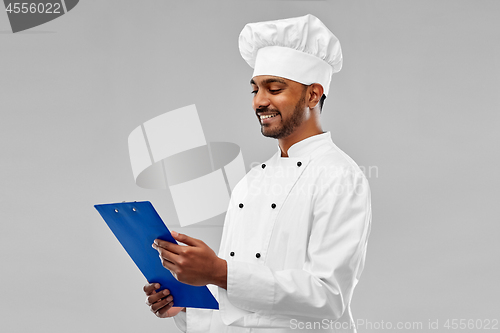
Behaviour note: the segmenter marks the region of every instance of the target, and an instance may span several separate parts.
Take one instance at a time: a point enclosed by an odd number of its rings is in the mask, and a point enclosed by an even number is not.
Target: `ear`
[[[323,90],[324,92],[322,85],[317,83],[314,83],[309,86],[310,91],[309,96],[308,107],[311,109],[316,108],[314,107],[319,106],[319,102],[321,98],[323,95]]]

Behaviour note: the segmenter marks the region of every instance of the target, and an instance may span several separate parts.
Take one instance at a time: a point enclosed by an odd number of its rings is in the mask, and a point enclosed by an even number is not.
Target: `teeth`
[[[260,118],[261,120],[277,116],[277,114],[273,114],[275,115],[268,115],[260,116]]]

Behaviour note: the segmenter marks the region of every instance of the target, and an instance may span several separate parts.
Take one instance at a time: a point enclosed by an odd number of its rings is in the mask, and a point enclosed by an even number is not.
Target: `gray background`
[[[173,229],[201,238],[216,249],[220,238],[220,228],[180,228],[168,192],[142,189],[134,184],[127,149],[127,135],[141,123],[165,112],[195,103],[208,141],[231,141],[241,146],[247,168],[253,163],[265,160],[278,149],[274,140],[262,137],[251,104],[249,80],[252,72],[239,55],[237,40],[240,30],[248,22],[315,14],[341,39],[345,60],[343,70],[334,77],[322,117],[323,129],[331,131],[335,143],[367,169],[373,197],[373,223],[366,268],[354,296],[352,307],[355,318],[375,323],[423,322],[423,330],[398,330],[425,332],[429,320],[444,324],[446,319],[499,319],[499,208],[500,43],[500,1],[373,1],[108,1],[86,0],[60,18],[23,33],[11,34],[6,13],[0,11],[0,133],[1,239],[0,332],[175,332],[173,321],[156,319],[145,306],[142,288],[145,281],[92,206],[97,203],[150,199]],[[378,332],[386,330],[359,326],[359,332]]]

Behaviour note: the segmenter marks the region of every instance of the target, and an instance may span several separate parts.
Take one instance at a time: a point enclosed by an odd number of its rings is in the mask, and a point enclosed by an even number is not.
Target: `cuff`
[[[267,266],[236,261],[228,261],[227,293],[229,301],[238,308],[253,312],[270,311],[274,303],[274,277],[271,271]]]
[[[187,319],[186,312],[180,311],[177,315],[173,317],[175,323],[178,329],[183,332],[186,332],[187,328]]]
[[[209,309],[186,308],[186,326],[187,328],[186,333],[206,333],[210,331],[211,322],[212,318],[213,310]]]

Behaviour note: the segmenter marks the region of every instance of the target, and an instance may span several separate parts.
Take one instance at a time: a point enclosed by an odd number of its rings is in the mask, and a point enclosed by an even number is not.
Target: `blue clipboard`
[[[182,307],[218,309],[218,303],[206,286],[201,287],[184,284],[175,279],[169,271],[162,266],[157,250],[153,249],[152,245],[155,239],[161,239],[177,244],[153,206],[148,200],[141,202],[131,202],[104,204],[94,206],[103,218],[111,230],[140,270],[150,283],[160,283],[162,289],[169,289],[174,299],[174,306]]]

